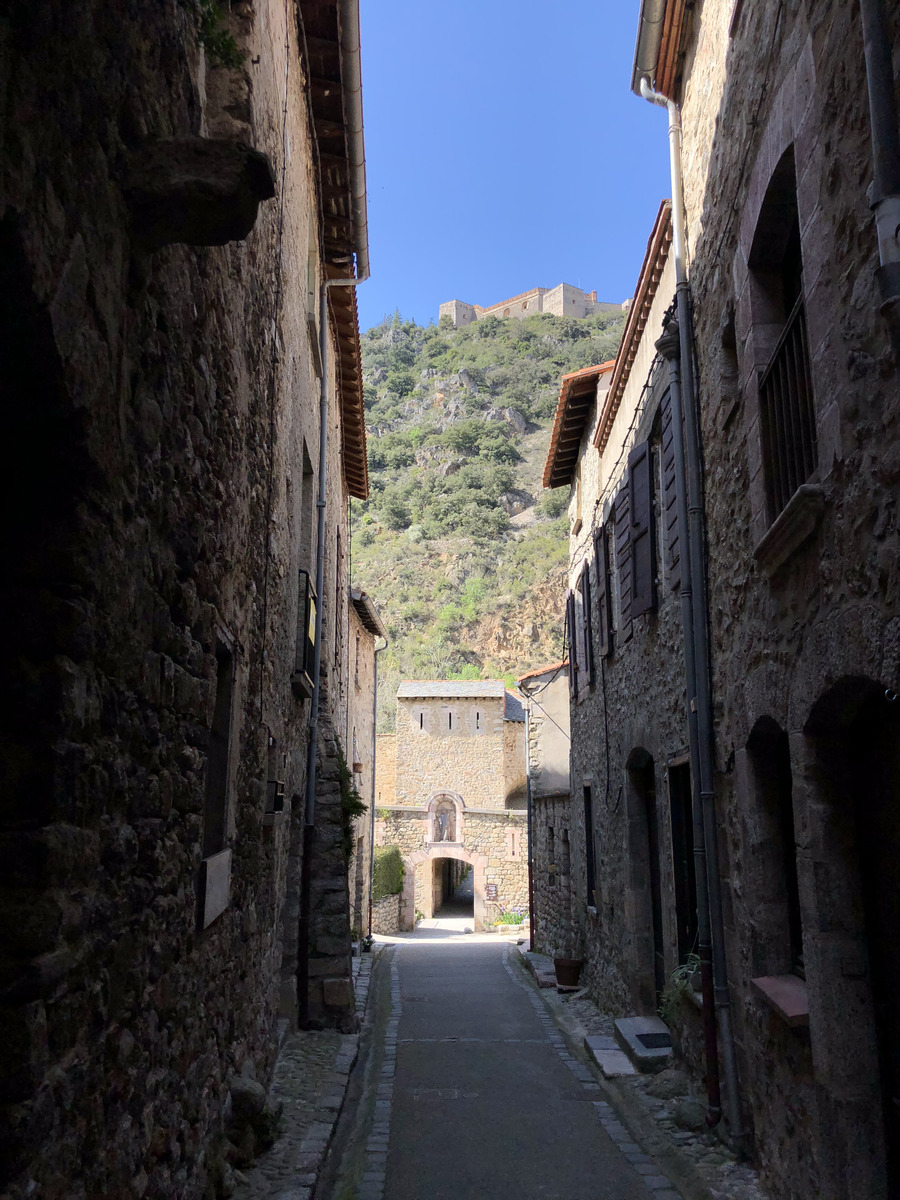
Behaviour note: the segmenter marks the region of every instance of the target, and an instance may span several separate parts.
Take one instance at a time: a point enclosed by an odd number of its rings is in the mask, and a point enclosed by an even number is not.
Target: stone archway
[[[483,931],[485,927],[485,873],[489,861],[488,856],[474,852],[468,852],[459,845],[446,842],[435,842],[426,849],[416,851],[404,856],[404,880],[401,898],[400,927],[402,931],[412,931],[415,926],[416,898],[416,878],[419,866],[424,863],[433,864],[436,859],[454,858],[472,866],[474,891],[473,910],[475,932]],[[426,887],[423,912],[427,918],[431,916],[431,889]]]

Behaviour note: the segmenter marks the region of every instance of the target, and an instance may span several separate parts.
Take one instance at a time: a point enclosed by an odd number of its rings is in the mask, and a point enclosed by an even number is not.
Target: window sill
[[[765,574],[771,578],[802,543],[815,531],[825,507],[825,495],[822,486],[804,483],[796,491],[754,550],[754,556]]]
[[[284,811],[278,812],[266,812],[263,816],[263,827],[278,827],[284,823],[288,814]]]
[[[795,975],[781,975],[755,978],[750,980],[751,985],[760,997],[792,1028],[809,1027],[809,1012],[807,984]]]
[[[294,694],[297,698],[304,699],[312,698],[313,686],[312,681],[305,671],[296,671],[291,674],[290,681],[291,687]]]

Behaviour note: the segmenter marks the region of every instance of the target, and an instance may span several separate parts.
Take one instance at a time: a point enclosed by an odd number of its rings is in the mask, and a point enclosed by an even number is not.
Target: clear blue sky
[[[669,189],[666,113],[629,92],[639,6],[638,0],[388,0],[361,0],[363,89],[372,279],[357,290],[362,330],[396,309],[423,324],[437,318],[439,302],[453,298],[486,305],[536,286],[552,287],[562,281],[597,292],[600,300],[621,301],[632,294],[654,217]]]

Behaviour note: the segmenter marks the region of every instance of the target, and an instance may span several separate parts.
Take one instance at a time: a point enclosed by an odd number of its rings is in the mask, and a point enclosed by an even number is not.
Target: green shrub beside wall
[[[400,893],[403,887],[404,869],[402,857],[399,847],[395,845],[375,847],[373,870],[373,898],[376,902],[387,896]]]

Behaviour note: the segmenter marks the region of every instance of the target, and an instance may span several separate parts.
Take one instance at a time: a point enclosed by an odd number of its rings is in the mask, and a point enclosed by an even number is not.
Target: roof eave
[[[388,636],[379,614],[371,598],[366,592],[359,589],[351,589],[350,595],[352,604],[365,628],[374,635],[387,640]]]
[[[639,17],[637,38],[633,63],[631,89],[635,94],[640,95],[642,78],[647,78],[652,87],[655,78],[660,46],[662,41],[663,24],[667,5],[665,0],[642,0]]]

